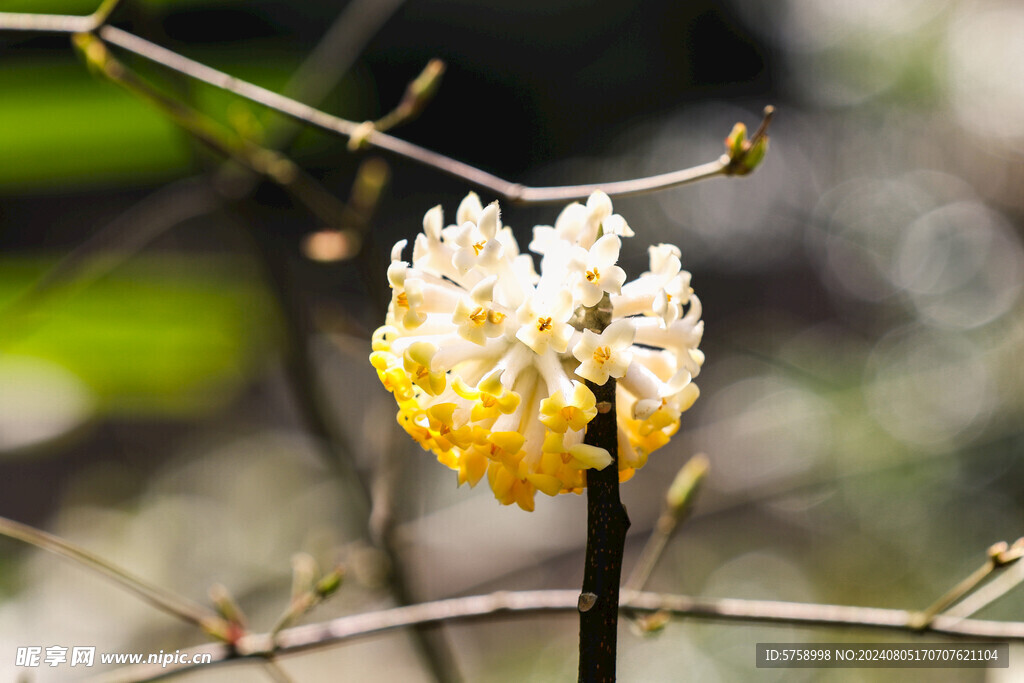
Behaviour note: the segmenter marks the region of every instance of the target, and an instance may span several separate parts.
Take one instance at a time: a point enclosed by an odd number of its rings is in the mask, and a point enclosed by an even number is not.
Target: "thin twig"
[[[278,633],[275,655],[280,655],[325,647],[344,641],[420,624],[484,619],[505,616],[576,611],[579,594],[576,589],[495,593],[448,599],[338,618],[326,622],[295,627]],[[706,599],[680,595],[622,591],[620,607],[643,612],[667,611],[675,615],[721,621],[809,627],[859,628],[909,634],[919,633],[907,624],[912,612],[906,610],[744,599]],[[940,614],[926,630],[930,634],[982,640],[1024,641],[1024,623],[954,618]],[[238,640],[236,655],[221,644],[213,643],[190,649],[188,653],[211,653],[214,664],[254,657],[265,657],[271,643],[268,634],[249,634]],[[170,665],[166,668],[142,665],[115,670],[101,680],[133,681],[154,680],[185,670],[210,665]]]
[[[349,139],[348,147],[352,152],[364,147],[369,135],[375,131],[382,132],[411,121],[419,115],[436,92],[446,67],[443,61],[435,58],[431,60],[416,78],[408,84],[402,99],[391,111],[375,121],[367,121],[361,124]]]
[[[350,68],[369,41],[402,4],[405,0],[352,0],[338,15],[317,44],[291,76],[281,92],[291,98],[318,106]],[[302,128],[301,121],[290,118],[275,118],[267,129],[263,142],[265,148],[284,151]],[[225,164],[217,174],[222,177],[228,177],[239,169],[231,164]],[[246,194],[252,190],[257,176],[249,175],[249,186],[239,188],[239,194]]]
[[[111,15],[120,3],[121,0],[103,0],[99,7],[95,10],[91,16],[93,23],[93,28],[89,30],[94,30],[106,24]]]
[[[336,86],[338,82],[350,69],[371,39],[395,13],[406,0],[351,0],[339,13],[317,44],[291,76],[282,91],[285,95],[304,102],[318,103]]]
[[[153,606],[188,623],[198,626],[211,635],[223,632],[224,620],[205,608],[156,585],[151,584],[106,560],[59,537],[4,517],[0,517],[0,534],[54,553],[106,577]]]
[[[102,27],[121,0],[102,0],[101,4],[92,14],[83,16],[77,15],[65,15],[0,12],[0,30],[10,30],[32,32],[46,32],[67,33],[92,32]]]
[[[214,210],[218,204],[215,194],[198,178],[190,178],[166,186],[142,199],[111,221],[101,227],[44,273],[24,291],[0,310],[0,350],[27,334],[41,321],[41,317],[29,315],[59,293],[81,290],[108,274],[140,251],[145,246],[176,225]]]
[[[344,205],[303,171],[297,164],[278,152],[261,147],[239,137],[208,116],[159,91],[110,54],[103,42],[88,33],[74,34],[74,41],[92,69],[107,79],[158,108],[176,124],[204,145],[244,166],[252,172],[266,177],[288,191],[314,215],[329,225],[340,226],[347,219],[348,211]]]
[[[729,173],[730,159],[725,155],[714,161],[694,167],[649,177],[608,183],[555,187],[531,187],[511,182],[472,166],[381,132],[372,132],[365,138],[368,144],[418,162],[486,189],[514,203],[533,203],[556,202],[586,198],[595,190],[601,189],[611,196],[632,195],[686,184]],[[212,68],[115,27],[105,26],[98,32],[102,38],[112,44],[165,67],[293,117],[316,127],[350,137],[356,132],[360,124],[328,114],[297,101]]]
[[[1001,575],[995,578],[987,585],[980,588],[953,607],[944,612],[945,616],[961,618],[970,617],[1001,598],[1024,581],[1024,562],[1017,562],[1008,570]]]
[[[626,590],[642,590],[677,527],[689,515],[695,495],[709,467],[708,458],[702,454],[697,454],[685,463],[678,473],[668,491],[662,512],[650,537],[624,586]]]
[[[359,518],[369,519],[370,507],[368,486],[358,470],[342,428],[327,412],[324,391],[316,376],[308,345],[313,329],[303,300],[293,282],[286,256],[287,252],[267,230],[253,230],[255,244],[273,293],[278,301],[285,333],[285,367],[301,414],[309,431],[318,438],[330,463],[346,487],[348,501]],[[207,144],[283,186],[328,224],[337,227],[361,219],[301,171],[295,164],[276,152],[231,139],[214,121],[180,103],[164,96],[108,54],[100,41],[79,34],[75,36],[89,60],[109,78],[155,103],[188,131]],[[429,635],[417,632],[416,642],[434,677],[441,682],[456,678],[454,655],[441,637],[428,642]],[[384,548],[393,567],[388,579],[390,591],[401,605],[413,601],[394,546],[385,539]],[[283,164],[285,172],[278,171]]]
[[[558,202],[585,198],[598,188],[611,196],[626,196],[675,187],[719,176],[733,175],[736,160],[725,155],[713,161],[693,167],[648,177],[619,181],[569,186],[533,187],[511,182],[465,163],[379,131],[373,131],[366,135],[366,143],[428,166],[489,191],[515,204]],[[98,29],[97,34],[107,42],[174,71],[227,91],[316,127],[348,137],[359,132],[360,124],[329,114],[290,98],[217,70],[116,27],[105,25]],[[33,15],[0,13],[0,29],[79,33],[93,28],[89,18],[60,15]],[[767,125],[769,114],[762,121],[759,132]]]
[[[270,679],[276,683],[295,683],[294,679],[282,668],[276,658],[272,657],[267,657],[263,664],[263,669]]]
[[[559,187],[530,187],[508,181],[464,163],[381,132],[372,132],[366,136],[366,144],[390,151],[486,189],[512,202],[525,203],[557,202],[585,198],[598,188],[613,196],[636,194],[690,183],[724,174],[729,165],[728,157],[724,156],[712,162],[691,168],[650,177],[609,183]],[[100,37],[112,44],[165,67],[293,117],[316,127],[350,137],[356,132],[360,124],[331,115],[297,101],[212,68],[115,27],[105,26],[99,32]]]
[[[1010,546],[1004,542],[996,543],[988,549],[986,562],[980,567],[952,588],[922,612],[913,615],[910,621],[910,627],[917,629],[925,629],[941,613],[972,592],[984,581],[995,572],[1019,561],[1024,555],[1024,537]]]
[[[69,33],[87,32],[95,29],[97,25],[92,16],[22,13],[0,12],[0,30],[6,30],[28,32]]]
[[[256,251],[282,318],[284,333],[284,361],[289,384],[305,427],[317,440],[325,457],[344,489],[346,503],[357,519],[368,522],[371,514],[370,494],[367,481],[357,464],[342,427],[326,409],[328,403],[308,346],[312,331],[312,326],[307,305],[298,292],[287,261],[287,253],[279,243],[279,237],[267,229],[250,229]],[[443,683],[453,678],[446,673],[453,667],[454,659],[449,647],[428,641],[428,635],[417,629],[414,642],[435,678]],[[414,601],[395,547],[386,537],[381,547],[391,565],[388,580],[388,590],[399,604],[408,605]],[[259,216],[249,215],[246,221],[250,227],[259,225]]]
[[[178,101],[162,95],[109,55],[101,43],[83,32],[94,30],[104,22],[116,4],[116,0],[107,0],[93,17],[48,17],[38,21],[30,15],[15,15],[0,13],[1,26],[29,30],[52,30],[78,33],[77,39],[87,56],[92,49],[91,62],[107,77],[157,105],[190,133],[209,146],[241,163],[250,170],[266,176],[294,193],[297,198],[329,225],[339,226],[354,218],[346,207],[304,175],[299,168],[282,156],[242,140],[233,140],[212,120]],[[319,392],[304,361],[295,361],[294,355],[308,356],[306,335],[289,324],[288,329],[297,334],[292,340],[292,360],[289,365],[296,373],[300,406],[313,432],[323,439],[335,462],[345,456],[344,439],[319,407]],[[306,74],[316,72],[318,82],[307,95],[320,98],[335,76],[324,78],[318,65],[336,51],[325,45],[306,61],[310,66],[294,77],[289,86],[302,92]],[[400,2],[377,2],[360,3],[361,11],[371,9],[367,21],[359,23],[359,30],[369,36],[396,9]],[[451,652],[441,656],[434,652],[435,648],[420,642],[421,648],[437,679],[446,680],[450,678],[439,658],[452,660]],[[396,569],[391,578],[393,592],[399,602],[408,603],[411,597],[397,570],[395,550],[389,547],[386,551]],[[325,37],[324,44],[345,33],[340,27],[343,22],[339,19]],[[355,495],[356,507],[362,498],[362,515],[366,515],[366,496]],[[399,113],[406,118],[415,113],[408,105]],[[104,34],[128,35],[115,29]],[[339,74],[344,71],[333,64],[334,71]],[[345,481],[352,481],[354,477],[345,476]],[[46,289],[50,282],[44,282],[42,290]],[[361,45],[363,39],[351,41]]]

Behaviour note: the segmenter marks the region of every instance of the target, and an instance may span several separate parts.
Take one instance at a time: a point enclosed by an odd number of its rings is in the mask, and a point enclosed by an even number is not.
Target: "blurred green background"
[[[705,312],[703,392],[678,434],[622,491],[633,522],[627,546],[627,572],[653,526],[665,484],[692,453],[707,452],[712,470],[695,510],[651,577],[650,590],[715,597],[759,598],[921,609],[982,563],[988,545],[1024,535],[1024,302],[1024,40],[1024,7],[1012,0],[585,2],[580,0],[333,2],[123,0],[113,24],[272,90],[301,87],[291,76],[326,38],[327,56],[312,73],[328,79],[315,104],[354,121],[380,117],[398,102],[406,85],[433,56],[449,64],[440,92],[424,113],[395,134],[513,180],[536,185],[619,180],[713,160],[734,121],[755,125],[765,103],[777,106],[769,158],[756,174],[614,202],[638,235],[623,247],[622,266],[633,275],[645,269],[647,243],[679,244]],[[273,184],[211,192],[221,160],[134,96],[91,75],[62,36],[0,33],[0,514],[46,528],[198,602],[217,581],[233,590],[258,631],[268,628],[288,598],[290,556],[300,551],[351,567],[342,592],[309,618],[324,619],[392,604],[352,486],[325,463],[322,435],[310,430],[295,391],[295,336],[300,337],[361,475],[394,501],[372,528],[391,532],[415,600],[507,589],[575,588],[582,577],[586,501],[576,496],[539,497],[534,514],[497,506],[487,489],[455,489],[455,478],[396,429],[392,404],[367,362],[369,332],[383,320],[386,255],[394,241],[416,235],[424,210],[441,202],[450,215],[470,186],[390,156],[390,179],[369,221],[331,226]],[[9,674],[18,645],[95,644],[103,651],[170,651],[204,639],[75,566],[0,539],[0,669]],[[906,641],[907,637],[852,630],[757,627],[678,619],[652,638],[620,631],[620,680],[760,681],[1021,680],[1022,652],[1010,671],[753,670],[756,641]],[[569,680],[575,675],[576,618],[565,616],[444,627],[461,673],[471,681]],[[428,680],[408,634],[398,632],[282,660],[295,680]],[[254,140],[274,140],[283,122],[275,114],[114,51],[158,87]],[[287,137],[287,153],[332,194],[345,201],[367,153],[351,154],[340,139],[308,131]],[[330,226],[348,229],[347,259],[323,263],[308,257],[307,237]],[[503,217],[523,242],[533,224],[553,222],[558,207],[503,207]],[[87,13],[95,1],[7,0],[0,11]],[[180,680],[263,680],[256,666],[189,674]],[[978,614],[984,618],[1021,620],[1019,590]],[[63,674],[37,670],[39,681]]]

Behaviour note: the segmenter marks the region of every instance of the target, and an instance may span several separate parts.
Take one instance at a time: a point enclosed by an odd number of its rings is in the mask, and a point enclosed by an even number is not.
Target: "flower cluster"
[[[375,331],[370,361],[398,404],[397,422],[419,443],[458,474],[458,482],[474,485],[485,476],[499,502],[532,510],[537,489],[548,495],[583,491],[588,468],[603,469],[613,460],[607,450],[583,443],[586,428],[599,409],[585,380],[599,385],[616,378],[619,480],[626,481],[679,427],[680,416],[699,396],[693,380],[704,361],[698,347],[703,331],[700,302],[690,288],[690,274],[681,269],[679,248],[665,243],[649,247],[649,270],[630,283],[617,263],[622,239],[634,234],[603,192],[595,192],[584,205],[573,202],[562,211],[554,226],[535,226],[529,250],[541,256],[539,276],[530,254],[521,253],[510,227],[502,225],[496,201],[485,208],[473,192],[460,203],[454,224],[445,225],[440,205],[427,212],[413,246],[411,263],[402,259],[406,241],[395,244],[387,274],[393,293],[385,325]],[[600,303],[608,294],[613,320],[601,333],[582,328],[585,310]]]

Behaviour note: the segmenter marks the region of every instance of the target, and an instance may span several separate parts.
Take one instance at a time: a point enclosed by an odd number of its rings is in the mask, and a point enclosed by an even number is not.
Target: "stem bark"
[[[618,433],[615,406],[615,381],[611,377],[601,386],[588,381],[587,385],[594,393],[599,412],[587,426],[584,443],[606,449],[613,459],[603,470],[587,470],[588,529],[584,579],[578,609],[580,614],[579,683],[614,682],[616,675],[616,660],[619,596],[625,539],[630,523],[627,513],[620,500],[617,458]],[[606,295],[596,308],[588,311],[587,327],[601,333],[610,320],[610,303]]]

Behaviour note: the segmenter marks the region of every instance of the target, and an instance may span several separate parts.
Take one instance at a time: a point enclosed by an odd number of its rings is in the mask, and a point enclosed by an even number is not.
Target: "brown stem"
[[[584,579],[578,607],[580,615],[579,682],[615,681],[619,594],[625,539],[630,523],[627,513],[620,500],[617,455],[618,432],[615,407],[615,381],[610,378],[602,386],[587,381],[587,385],[594,393],[599,412],[588,425],[584,443],[606,449],[612,457],[611,463],[601,470],[587,470],[588,529]],[[601,332],[610,320],[610,302],[606,294],[595,310],[588,311],[589,328]]]

